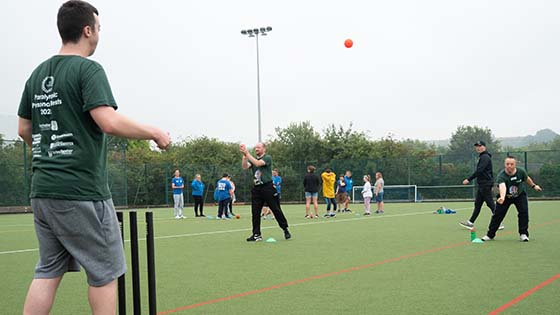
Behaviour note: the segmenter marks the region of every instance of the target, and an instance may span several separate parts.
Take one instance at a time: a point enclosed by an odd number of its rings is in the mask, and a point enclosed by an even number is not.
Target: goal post
[[[384,202],[418,202],[418,190],[416,185],[384,185]],[[362,191],[364,186],[354,186],[352,189],[352,203],[359,203],[363,202]],[[373,193],[373,186],[372,191]]]

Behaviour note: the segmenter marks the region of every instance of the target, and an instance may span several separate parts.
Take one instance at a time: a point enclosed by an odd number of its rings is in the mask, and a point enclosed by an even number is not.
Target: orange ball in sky
[[[353,41],[350,39],[346,39],[344,43],[345,47],[347,48],[351,48],[353,45]]]

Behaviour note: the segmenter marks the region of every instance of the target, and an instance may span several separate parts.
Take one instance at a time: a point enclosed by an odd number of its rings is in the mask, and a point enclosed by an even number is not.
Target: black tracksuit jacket
[[[494,182],[492,162],[490,152],[485,151],[479,154],[479,158],[475,172],[468,178],[469,182],[476,178],[478,183],[479,187],[484,187],[493,186]]]

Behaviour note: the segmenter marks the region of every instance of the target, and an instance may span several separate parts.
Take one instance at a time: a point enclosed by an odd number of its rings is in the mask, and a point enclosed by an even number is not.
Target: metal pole
[[[126,290],[125,273],[118,278],[118,309],[119,315],[126,315]],[[119,224],[122,242],[123,242],[123,250],[124,248],[124,222],[123,213],[121,212],[116,212]]]
[[[148,283],[148,290],[149,312],[150,315],[157,315],[157,307],[156,300],[157,302],[156,287],[155,262],[154,230],[153,232],[153,212],[145,212],[146,220],[146,234],[147,256]]]
[[[168,162],[165,162],[165,172],[164,176],[165,198],[165,202],[166,206],[169,206],[169,186],[168,181],[169,167]]]
[[[262,137],[261,116],[261,107],[260,86],[260,76],[259,55],[259,33],[255,34],[256,40],[257,60],[257,89],[258,109],[258,143],[262,142]]]
[[[29,191],[30,187],[28,171],[27,154],[27,146],[24,140],[23,145],[23,167],[24,175],[25,189],[24,191],[25,195],[26,205],[30,205],[29,199],[29,195],[30,195]]]
[[[132,276],[133,298],[133,315],[141,315],[140,282],[138,242],[137,213],[134,211],[129,212],[130,220],[130,236],[131,254]]]
[[[124,205],[128,207],[128,184],[127,165],[127,157],[126,153],[127,149],[127,144],[125,143],[123,152],[124,162],[124,178],[125,176],[124,185]]]

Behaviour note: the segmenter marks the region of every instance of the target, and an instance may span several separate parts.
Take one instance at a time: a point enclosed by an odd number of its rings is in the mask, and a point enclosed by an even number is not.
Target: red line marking
[[[353,267],[320,275],[318,275],[302,279],[292,281],[268,287],[237,294],[212,300],[197,303],[165,311],[159,312],[158,315],[166,315],[207,305],[225,301],[256,294],[272,290],[294,285],[311,281],[360,270],[402,260],[422,255],[440,251],[469,244],[471,242],[462,242],[445,246],[405,255],[402,256],[360,266]]]
[[[548,285],[554,281],[560,278],[560,273],[559,273],[534,287],[529,290],[518,296],[512,300],[489,313],[489,315],[493,315],[498,314],[504,311],[510,307],[524,299],[539,290]]]
[[[245,292],[229,296],[188,305],[165,311],[158,312],[157,315],[166,315],[203,306],[247,296],[285,287],[297,284],[325,278],[350,272],[364,269],[385,264],[423,255],[470,244],[471,242],[466,241],[441,247],[426,250],[380,261],[360,266],[353,267],[333,272],[292,281],[268,287]],[[553,224],[560,223],[560,219],[547,222],[532,227],[540,227]],[[513,234],[513,230],[508,232],[502,233],[502,235]]]

